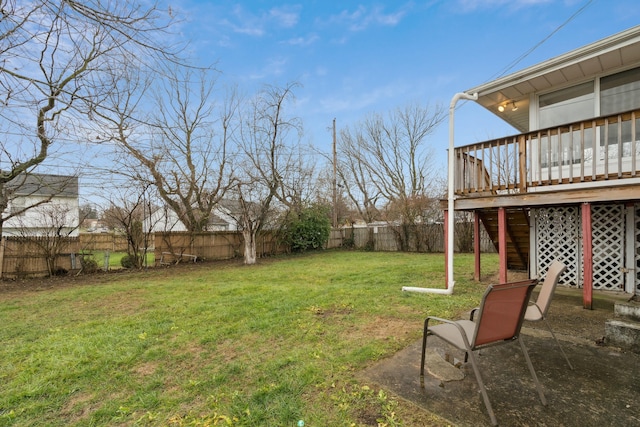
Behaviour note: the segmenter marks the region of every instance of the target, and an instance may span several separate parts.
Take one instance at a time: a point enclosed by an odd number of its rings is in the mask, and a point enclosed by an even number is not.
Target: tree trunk
[[[244,263],[248,265],[256,264],[257,257],[256,254],[256,233],[246,230],[242,232],[244,240]]]

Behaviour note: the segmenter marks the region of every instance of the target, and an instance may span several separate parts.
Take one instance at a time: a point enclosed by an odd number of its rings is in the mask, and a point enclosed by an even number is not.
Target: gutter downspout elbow
[[[452,283],[447,289],[433,288],[411,287],[406,286],[401,288],[403,292],[429,293],[445,295],[452,295],[453,293],[454,284]]]

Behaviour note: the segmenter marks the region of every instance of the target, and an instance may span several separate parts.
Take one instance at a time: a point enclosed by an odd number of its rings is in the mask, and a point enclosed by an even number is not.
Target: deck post
[[[480,217],[478,211],[474,211],[474,248],[475,262],[474,281],[480,281],[481,259],[480,230]]]
[[[498,240],[499,262],[499,279],[500,283],[507,283],[507,232],[506,209],[501,206],[498,210]]]
[[[584,270],[583,285],[583,307],[586,309],[592,309],[593,270],[592,232],[591,203],[583,203],[581,207],[583,255]]]
[[[527,171],[526,152],[526,139],[524,135],[520,135],[518,138],[518,169],[518,180],[517,187],[521,193],[525,193],[528,183]]]

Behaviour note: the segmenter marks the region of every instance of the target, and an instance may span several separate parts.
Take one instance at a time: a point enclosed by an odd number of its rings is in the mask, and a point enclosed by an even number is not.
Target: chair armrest
[[[426,322],[427,322],[431,319],[444,323],[447,323],[454,324],[457,322],[447,319],[441,318],[434,316],[428,316],[425,321]]]
[[[426,336],[429,331],[428,326],[429,320],[433,319],[439,322],[450,324],[456,327],[465,345],[467,351],[472,351],[472,348],[469,342],[469,338],[467,336],[463,327],[458,322],[433,316],[430,316],[425,319],[424,328],[424,336]],[[439,334],[435,334],[433,335],[439,336]]]
[[[544,318],[544,315],[542,310],[539,305],[535,302],[529,301],[529,306],[527,307],[535,307],[537,310],[537,314],[538,314],[540,318],[538,319],[531,319],[530,317],[528,320],[525,312],[525,320],[535,321],[540,320]]]
[[[470,317],[469,320],[473,321],[474,319],[475,314],[479,309],[479,307],[476,307],[472,309],[470,313]]]
[[[425,319],[424,326],[424,331],[426,332],[428,328],[428,325],[430,320],[434,320],[438,322],[451,324],[455,326],[462,332],[463,330],[459,324],[455,321],[438,317],[434,316],[429,316]]]

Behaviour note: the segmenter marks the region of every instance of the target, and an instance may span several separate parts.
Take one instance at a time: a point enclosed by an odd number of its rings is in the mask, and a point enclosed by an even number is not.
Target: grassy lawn
[[[249,267],[232,263],[215,263],[101,276],[89,284],[74,284],[46,290],[7,291],[0,294],[0,426],[85,426],[108,425],[173,426],[295,426],[303,419],[306,426],[369,426],[374,418],[383,426],[441,424],[435,416],[418,412],[407,403],[356,379],[358,371],[419,339],[425,315],[454,316],[478,303],[485,288],[472,281],[473,255],[456,255],[456,290],[453,296],[401,292],[401,286],[443,287],[444,277],[444,255],[331,251],[301,256],[281,257],[261,261],[259,265]],[[497,269],[497,256],[484,255],[482,273],[493,274]]]
[[[96,261],[99,269],[103,269],[105,264],[105,260],[109,259],[108,260],[109,269],[122,269],[121,261],[123,257],[128,254],[125,252],[108,252],[108,258],[106,258],[107,253],[103,251],[93,251],[91,254],[91,258]],[[155,255],[153,251],[146,253],[147,263],[148,266],[154,266],[155,260]]]

